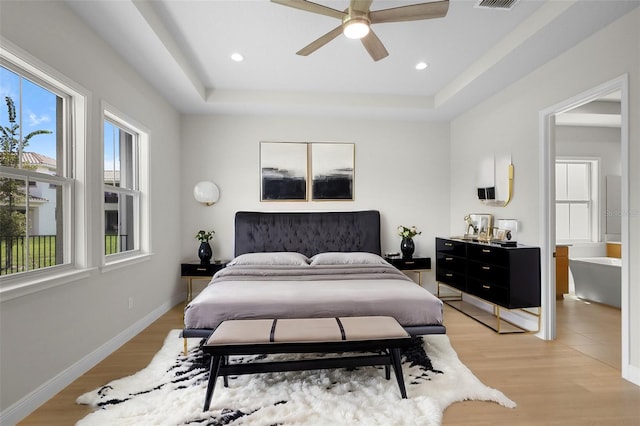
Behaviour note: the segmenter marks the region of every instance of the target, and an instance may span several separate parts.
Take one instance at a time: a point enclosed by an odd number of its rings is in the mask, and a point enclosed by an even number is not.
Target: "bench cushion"
[[[229,320],[221,323],[211,335],[205,346],[244,345],[287,343],[335,342],[348,341],[377,340],[408,338],[408,334],[393,317],[379,316],[358,317],[322,318],[287,319]]]

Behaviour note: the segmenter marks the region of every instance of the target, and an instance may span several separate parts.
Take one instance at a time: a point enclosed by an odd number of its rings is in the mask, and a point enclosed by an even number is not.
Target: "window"
[[[104,253],[108,263],[146,251],[146,243],[144,239],[147,234],[143,218],[147,210],[143,202],[143,197],[146,179],[146,133],[137,126],[121,118],[120,114],[113,113],[110,109],[105,109],[105,113],[103,125],[103,193]]]
[[[13,275],[63,265],[71,265],[74,260],[72,249],[71,215],[74,196],[72,189],[74,184],[70,167],[72,145],[70,140],[69,121],[72,96],[38,76],[5,59],[3,54],[0,73],[3,91],[2,108],[0,115],[0,276]]]
[[[558,159],[556,163],[556,240],[561,241],[588,242],[597,240],[598,231],[597,224],[597,179],[598,161],[581,159]]]
[[[88,268],[90,263],[87,239],[86,179],[87,173],[86,154],[87,114],[88,94],[71,81],[34,57],[10,43],[1,43],[0,48],[0,85],[2,92],[0,99],[0,183],[3,187],[0,196],[0,214],[4,223],[0,224],[0,297],[3,301],[90,276]]]

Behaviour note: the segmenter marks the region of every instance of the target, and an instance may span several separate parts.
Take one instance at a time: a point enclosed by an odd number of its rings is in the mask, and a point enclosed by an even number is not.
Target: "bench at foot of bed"
[[[209,379],[203,411],[208,411],[218,377],[223,375],[227,387],[227,376],[272,372],[292,371],[384,365],[386,378],[390,379],[389,365],[393,367],[402,398],[407,398],[400,360],[400,349],[410,344],[410,336],[393,317],[370,316],[362,317],[232,320],[222,322],[211,335],[203,347],[204,352],[212,355],[210,364]],[[226,361],[230,355],[270,354],[275,353],[341,353],[355,351],[381,352],[379,354],[273,362],[259,362],[247,364],[230,364]]]

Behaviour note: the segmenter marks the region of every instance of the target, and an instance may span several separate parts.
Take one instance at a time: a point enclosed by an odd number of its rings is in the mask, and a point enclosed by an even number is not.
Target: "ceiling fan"
[[[348,9],[341,11],[305,0],[270,0],[275,3],[305,11],[340,19],[342,24],[314,41],[297,52],[298,55],[307,56],[334,39],[342,33],[349,38],[361,39],[362,43],[374,61],[378,61],[388,56],[388,52],[381,41],[370,28],[371,24],[422,20],[445,17],[447,13],[450,1],[446,0],[397,7],[389,9],[370,11],[372,0],[351,0]]]

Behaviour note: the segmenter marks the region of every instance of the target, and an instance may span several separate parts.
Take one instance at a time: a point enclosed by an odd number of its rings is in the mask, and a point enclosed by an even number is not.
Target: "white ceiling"
[[[297,56],[295,52],[340,24],[337,19],[293,9],[264,0],[91,0],[66,0],[70,6],[182,113],[271,113],[387,117],[410,119],[448,120],[461,113],[639,5],[635,0],[521,0],[509,11],[476,8],[476,0],[451,0],[447,16],[441,19],[372,25],[389,52],[388,58],[374,63],[359,41],[340,36],[308,57]],[[376,10],[417,3],[422,0],[406,1],[374,0],[371,9]],[[317,0],[323,5],[342,10],[348,6],[348,0]],[[230,54],[239,51],[246,59],[239,63],[231,61]],[[426,70],[418,71],[413,67],[421,60],[430,64]]]

